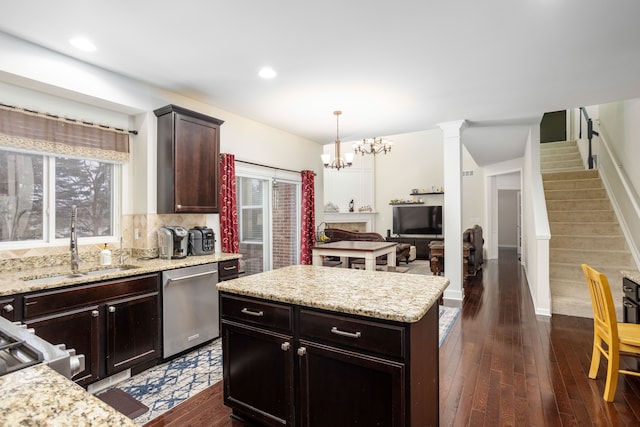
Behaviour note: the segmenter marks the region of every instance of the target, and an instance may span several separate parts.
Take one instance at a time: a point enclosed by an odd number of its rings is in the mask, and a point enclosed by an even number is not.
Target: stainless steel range
[[[66,349],[63,344],[54,345],[35,335],[33,329],[29,329],[24,325],[13,323],[4,318],[0,317],[0,376],[31,366],[42,363],[47,365],[62,375],[70,379],[76,374],[84,370],[85,364],[84,355],[76,355],[74,349]]]

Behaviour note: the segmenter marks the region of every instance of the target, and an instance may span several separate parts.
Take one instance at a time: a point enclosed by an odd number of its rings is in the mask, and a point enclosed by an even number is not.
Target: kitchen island
[[[444,277],[341,269],[310,266],[291,266],[218,284],[221,301],[224,395],[225,404],[232,408],[235,416],[265,425],[296,425],[315,426],[340,425],[437,426],[439,417],[438,344],[438,300],[450,282]]]

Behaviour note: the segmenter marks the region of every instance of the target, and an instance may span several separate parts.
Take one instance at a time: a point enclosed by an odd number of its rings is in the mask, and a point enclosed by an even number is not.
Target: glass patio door
[[[253,274],[299,263],[300,182],[247,172],[237,166],[236,172],[237,186],[239,237],[239,251],[243,255],[242,262],[246,274]]]

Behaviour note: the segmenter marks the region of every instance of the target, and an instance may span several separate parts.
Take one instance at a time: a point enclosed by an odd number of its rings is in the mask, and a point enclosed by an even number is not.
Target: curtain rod
[[[283,168],[266,165],[253,162],[235,159],[236,162],[262,167],[290,172],[297,173],[301,173],[301,171],[299,171]],[[314,173],[314,177],[316,175],[315,171]]]
[[[83,124],[89,126],[97,127],[108,130],[115,130],[121,132],[127,132],[134,135],[138,134],[138,130],[125,130],[121,128],[99,124],[94,123],[82,120],[79,120],[66,117],[62,117],[53,114],[40,112],[35,110],[15,106],[2,103],[0,103],[0,106],[16,110],[20,110],[29,113],[39,115],[58,120],[64,120],[73,123]]]

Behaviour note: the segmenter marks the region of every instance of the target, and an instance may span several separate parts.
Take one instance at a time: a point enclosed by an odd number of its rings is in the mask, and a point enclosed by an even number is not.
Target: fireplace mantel
[[[376,212],[324,212],[324,222],[328,225],[335,223],[364,223],[366,227],[365,232],[371,232],[375,231],[375,218]]]

